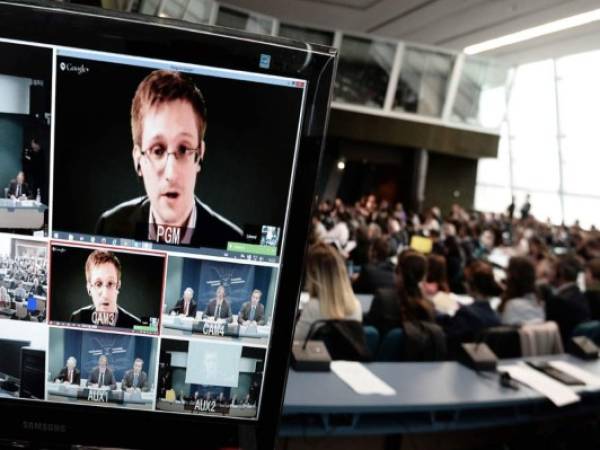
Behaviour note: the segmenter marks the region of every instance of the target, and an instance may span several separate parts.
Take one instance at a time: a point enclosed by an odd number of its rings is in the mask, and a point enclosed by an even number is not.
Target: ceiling
[[[407,41],[433,45],[461,51],[466,46],[562,18],[600,8],[600,0],[225,0],[226,3],[276,17],[284,21],[331,29],[338,29],[396,38]],[[565,51],[572,52],[582,47],[600,48],[600,24],[593,24],[487,53],[491,56],[522,61],[534,58],[538,54],[552,54]]]

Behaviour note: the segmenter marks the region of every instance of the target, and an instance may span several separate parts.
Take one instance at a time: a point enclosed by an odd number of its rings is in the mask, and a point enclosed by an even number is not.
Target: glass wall
[[[522,204],[527,193],[531,194],[532,214],[540,220],[549,219],[556,223],[564,222],[569,225],[578,220],[583,227],[600,226],[600,178],[597,171],[600,166],[600,140],[598,136],[598,108],[600,98],[600,50],[556,59],[532,63],[516,68],[513,87],[509,97],[507,114],[501,129],[500,153],[497,159],[481,160],[479,164],[475,208],[488,211],[503,211],[510,202],[510,195],[515,194],[517,201],[517,208]]]
[[[394,43],[367,38],[344,35],[341,46],[337,72],[335,80],[334,101],[355,104],[372,107],[382,108],[384,104],[397,45]]]
[[[274,20],[266,17],[258,16],[220,5],[219,6],[216,25],[231,28],[242,30],[257,34],[267,35],[271,35],[273,31]]]
[[[284,37],[299,41],[330,46],[332,46],[334,42],[334,32],[312,29],[289,24],[281,23],[279,29],[278,36]]]
[[[447,95],[448,86],[455,58],[451,55],[443,52],[406,46],[404,49],[393,107],[395,111],[411,112],[428,116],[441,117]]]

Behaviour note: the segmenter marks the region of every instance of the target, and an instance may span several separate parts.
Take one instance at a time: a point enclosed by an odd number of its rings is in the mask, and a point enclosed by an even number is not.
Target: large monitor
[[[178,447],[211,448],[273,448],[282,403],[314,187],[325,133],[336,55],[333,49],[233,31],[54,3],[0,1],[0,210],[0,320],[0,369],[6,381],[22,382],[21,392],[0,388],[0,410],[11,409],[0,430],[0,437],[140,448],[171,438]],[[25,353],[16,350],[28,343]]]

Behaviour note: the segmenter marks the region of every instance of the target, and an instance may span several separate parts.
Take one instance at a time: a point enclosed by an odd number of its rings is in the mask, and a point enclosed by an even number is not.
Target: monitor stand
[[[0,389],[4,390],[8,392],[15,392],[19,390],[19,388],[18,384],[12,381],[6,380],[2,380],[4,381],[0,381]]]

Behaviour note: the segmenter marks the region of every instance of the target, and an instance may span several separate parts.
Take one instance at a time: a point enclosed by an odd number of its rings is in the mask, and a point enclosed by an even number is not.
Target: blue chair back
[[[596,345],[600,345],[600,321],[589,321],[580,324],[576,326],[571,336],[584,336],[588,338],[593,341]]]
[[[401,361],[403,356],[403,347],[404,333],[402,328],[392,328],[385,336],[382,340],[377,356],[377,361]]]
[[[379,347],[380,339],[379,331],[375,327],[371,326],[363,326],[366,342],[367,346],[373,357],[375,359]]]

